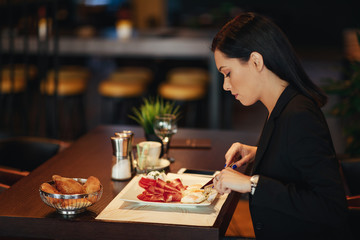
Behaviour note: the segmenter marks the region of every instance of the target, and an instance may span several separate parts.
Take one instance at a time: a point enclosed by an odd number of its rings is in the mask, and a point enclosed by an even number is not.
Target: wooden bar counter
[[[133,130],[135,134],[135,141],[144,138],[143,130],[139,127],[127,126],[99,126],[75,142],[68,148],[40,166],[0,195],[0,237],[23,237],[53,239],[145,239],[149,238],[154,239],[219,239],[224,235],[241,194],[231,193],[224,204],[213,226],[209,227],[166,224],[110,221],[102,221],[94,219],[114,198],[129,182],[111,181],[112,151],[110,138],[116,132],[124,130]],[[246,132],[211,130],[179,129],[177,134],[173,137],[174,147],[169,149],[169,153],[176,161],[170,165],[169,171],[175,173],[181,168],[212,170],[221,170],[224,165],[224,155],[233,142],[240,141],[247,144],[256,144],[257,137],[255,133]],[[84,212],[72,217],[65,217],[43,203],[39,195],[39,186],[44,182],[49,181],[54,174],[69,177],[77,177],[86,178],[91,175],[98,177],[104,187],[102,197],[99,201]],[[201,145],[204,141],[208,145]]]

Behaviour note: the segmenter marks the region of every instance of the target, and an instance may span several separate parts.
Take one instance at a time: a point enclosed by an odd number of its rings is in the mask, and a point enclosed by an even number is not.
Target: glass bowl
[[[65,215],[71,215],[80,213],[85,211],[87,207],[89,207],[96,203],[100,199],[102,195],[103,190],[103,186],[100,184],[100,190],[96,192],[88,194],[53,194],[42,191],[39,187],[40,196],[43,202],[47,205],[56,209],[58,213]],[[83,185],[88,179],[79,178],[73,178],[74,180],[79,182]],[[49,183],[50,185],[54,185],[54,181],[50,181],[46,183]]]

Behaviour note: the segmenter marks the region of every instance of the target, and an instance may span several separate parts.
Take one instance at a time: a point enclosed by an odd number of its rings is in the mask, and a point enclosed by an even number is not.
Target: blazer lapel
[[[251,174],[252,176],[255,172],[256,174],[256,170],[267,148],[268,143],[271,137],[273,129],[274,129],[274,122],[271,118],[271,116],[265,124],[259,141],[258,146],[257,152],[255,157],[253,169]]]
[[[281,113],[287,104],[293,97],[297,95],[297,93],[295,89],[294,89],[290,86],[288,86],[283,92],[280,96],[269,118],[265,124],[258,144],[258,149],[255,157],[254,164],[252,171],[252,175],[257,172],[257,169],[259,165],[268,146],[268,144],[272,135],[273,130],[275,127],[276,119]]]

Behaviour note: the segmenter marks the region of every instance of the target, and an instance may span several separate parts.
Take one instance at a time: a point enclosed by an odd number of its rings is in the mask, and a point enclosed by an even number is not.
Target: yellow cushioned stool
[[[66,96],[81,95],[86,91],[87,83],[89,77],[89,73],[87,69],[80,67],[70,66],[66,66],[59,69],[58,73],[58,77],[57,94],[60,96]],[[47,75],[46,80],[42,82],[40,87],[43,94],[49,95],[53,95],[55,90],[55,70],[50,70]]]
[[[55,84],[55,71],[51,70],[47,73],[47,77],[41,82],[40,87],[41,93],[46,96],[47,116],[47,120],[50,120],[49,125],[58,120],[52,118],[54,111],[54,102],[50,99],[57,94],[59,100],[57,104],[58,108],[59,126],[53,126],[53,128],[48,128],[48,132],[50,133],[50,137],[56,137],[67,140],[73,140],[77,138],[86,131],[86,121],[84,103],[84,98],[87,88],[87,84],[90,74],[88,70],[84,68],[75,66],[63,66],[58,71],[58,78],[57,87]],[[55,134],[58,130],[59,134]]]
[[[202,68],[190,67],[177,67],[170,70],[169,71],[166,76],[166,82],[159,85],[158,90],[159,95],[165,99],[175,101],[182,106],[183,117],[178,124],[187,127],[205,127],[206,123],[204,118],[206,109],[204,99],[207,93],[207,88],[209,80],[209,76],[208,71]]]
[[[169,83],[166,82],[159,85],[158,91],[160,95],[161,96],[166,99],[169,99],[179,101],[193,101],[201,99],[205,96],[206,92],[206,88],[204,86],[200,85],[188,85]]]
[[[35,78],[37,74],[37,70],[35,66],[31,65],[26,66],[22,64],[15,64],[12,69],[11,66],[7,65],[2,68],[1,73],[2,75],[2,79],[0,89],[0,93],[5,94],[22,92],[26,90],[27,84],[26,80],[32,81]],[[14,86],[12,86],[12,80],[11,78],[12,72],[13,70],[14,82]]]
[[[14,76],[14,81],[13,83],[9,76],[3,76],[0,87],[1,94],[6,94],[15,93],[24,92],[26,88],[26,82],[24,78],[20,76]]]
[[[167,75],[167,81],[170,83],[188,85],[207,85],[209,81],[209,75],[207,71],[205,69],[188,67],[183,67],[185,68],[175,68],[169,71]]]
[[[28,124],[28,120],[29,102],[27,98],[27,90],[30,82],[34,80],[37,74],[37,69],[35,66],[31,65],[16,64],[11,66],[7,65],[0,69],[1,78],[0,85],[0,117],[1,115],[0,124],[0,128],[4,127],[6,129],[15,128],[21,131],[20,126],[25,126]],[[28,129],[23,129],[26,131]]]
[[[207,92],[207,88],[202,85],[193,85],[175,84],[166,82],[159,85],[158,92],[161,97],[168,100],[172,100],[176,102],[182,106],[182,113],[183,117],[180,119],[179,124],[180,126],[191,127],[206,127],[204,120],[205,113],[204,112],[205,108],[203,100]]]
[[[152,81],[153,77],[153,74],[151,70],[147,68],[143,67],[121,67],[114,72],[110,75],[109,80],[114,80],[126,82],[140,83],[144,84],[148,84]]]
[[[109,123],[118,123],[125,124],[130,122],[128,115],[131,114],[131,107],[138,103],[140,98],[146,94],[148,84],[152,81],[152,73],[150,69],[139,67],[123,67],[114,72],[106,79],[100,82],[98,89],[98,91],[102,98],[102,122]]]
[[[99,91],[100,95],[105,97],[112,98],[124,98],[139,97],[143,94],[146,89],[146,87],[144,84],[140,84],[128,82],[115,81],[111,80],[105,80],[107,81],[102,81],[99,85]]]

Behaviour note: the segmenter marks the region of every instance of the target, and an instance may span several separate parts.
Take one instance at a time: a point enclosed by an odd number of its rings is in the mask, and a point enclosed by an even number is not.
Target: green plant
[[[146,134],[154,134],[153,125],[154,119],[155,121],[155,116],[163,114],[171,114],[175,115],[178,120],[180,113],[180,105],[175,106],[175,102],[166,101],[158,96],[155,98],[150,96],[149,98],[143,98],[143,104],[138,108],[132,108],[133,114],[128,116],[142,126]]]
[[[343,125],[343,132],[346,139],[346,146],[345,153],[349,154],[352,157],[356,157],[360,156],[360,88],[360,62],[352,62],[351,67],[350,74],[348,79],[343,81],[328,80],[329,84],[323,89],[330,94],[335,94],[339,96],[339,101],[331,110],[330,114],[335,116],[340,117]]]

